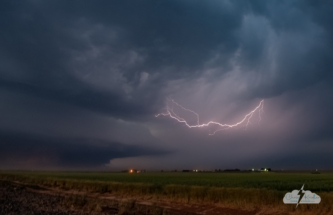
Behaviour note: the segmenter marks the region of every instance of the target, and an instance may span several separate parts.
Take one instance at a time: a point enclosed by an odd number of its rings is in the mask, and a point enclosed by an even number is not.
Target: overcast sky
[[[0,169],[99,169],[118,170],[132,168],[153,170],[168,169],[220,169],[233,168],[248,169],[264,167],[275,169],[332,169],[333,155],[333,43],[333,3],[329,1],[280,1],[165,0],[64,1],[33,0],[23,1],[0,1]],[[212,121],[228,124],[238,123],[264,99],[264,111],[259,119],[259,113],[255,112],[247,127],[241,125],[209,135],[217,127],[191,128],[167,116],[154,117],[159,113],[166,113],[170,98],[181,105],[200,114],[200,124]],[[197,123],[195,115],[175,107],[176,114],[193,124]]]

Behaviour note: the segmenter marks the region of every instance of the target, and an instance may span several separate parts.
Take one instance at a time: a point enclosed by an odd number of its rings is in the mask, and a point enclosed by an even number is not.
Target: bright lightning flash
[[[207,122],[209,123],[200,124],[199,118],[199,114],[191,110],[184,107],[173,100],[172,99],[168,99],[169,103],[168,101],[166,108],[166,112],[155,115],[155,117],[162,116],[168,116],[177,121],[181,123],[184,123],[187,127],[192,128],[198,128],[207,127],[211,125],[215,125],[219,127],[221,127],[208,135],[213,135],[217,132],[223,130],[239,126],[245,125],[246,129],[249,124],[251,119],[255,112],[258,112],[259,116],[259,122],[261,119],[261,114],[263,113],[264,101],[265,100],[261,100],[258,106],[250,112],[247,114],[245,116],[242,120],[234,124],[223,124],[218,122],[212,121]],[[175,113],[174,108],[175,105],[179,107],[185,111],[189,112],[195,115],[197,124],[193,125],[191,125],[188,121],[183,118],[182,118]]]

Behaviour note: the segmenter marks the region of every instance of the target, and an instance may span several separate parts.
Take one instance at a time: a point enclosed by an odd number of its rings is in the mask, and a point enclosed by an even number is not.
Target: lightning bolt
[[[214,131],[214,132],[209,134],[209,135],[213,135],[217,132],[223,130],[239,126],[244,123],[246,128],[250,123],[250,121],[255,112],[259,112],[259,121],[261,120],[261,116],[263,112],[264,102],[264,100],[261,100],[258,106],[250,112],[244,116],[244,118],[240,121],[234,124],[223,124],[218,122],[212,121],[210,121],[207,123],[200,124],[199,114],[198,114],[192,110],[188,109],[171,99],[168,99],[169,102],[167,102],[166,111],[165,113],[160,113],[155,115],[155,117],[164,116],[168,116],[173,119],[181,123],[183,123],[189,128],[198,128],[207,127],[211,125],[215,125],[221,128]],[[190,123],[183,118],[177,115],[174,110],[174,106],[176,106],[182,109],[195,115],[196,117],[196,122],[198,122],[194,125],[188,124]]]
[[[300,188],[298,195],[300,195],[300,197],[296,206],[296,209],[299,204],[304,195],[304,190],[303,192],[304,185],[304,183],[301,189]]]

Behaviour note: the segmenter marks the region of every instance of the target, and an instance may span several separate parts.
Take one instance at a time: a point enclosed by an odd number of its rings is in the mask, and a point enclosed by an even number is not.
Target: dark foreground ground
[[[114,213],[99,213],[90,211],[86,212],[76,209],[72,209],[65,204],[66,200],[65,196],[56,195],[52,195],[30,191],[26,187],[14,184],[7,182],[0,182],[0,214],[3,215],[78,215],[101,214],[116,214],[119,212],[114,210]]]
[[[112,198],[97,196],[93,197],[89,196],[75,194],[70,191],[64,191],[60,192],[48,189],[44,187],[36,185],[22,184],[17,182],[5,181],[0,181],[0,215],[89,215],[87,214],[94,215],[190,215],[194,214],[211,215],[259,215],[267,214],[256,211],[247,211],[211,206],[179,204],[160,204],[160,206],[150,203],[152,202],[126,201]]]

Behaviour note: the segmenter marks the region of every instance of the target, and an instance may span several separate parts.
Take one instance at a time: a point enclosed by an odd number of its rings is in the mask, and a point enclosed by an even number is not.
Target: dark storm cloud
[[[73,77],[66,65],[68,62],[68,53],[65,51],[72,48],[84,49],[84,44],[80,41],[76,41],[66,31],[68,26],[60,13],[55,11],[52,13],[49,7],[45,8],[42,5],[25,2],[17,3],[5,1],[1,7],[3,10],[1,21],[1,26],[3,33],[0,40],[1,48],[0,55],[3,61],[1,71],[2,75],[1,80],[1,87],[29,94],[62,101],[102,112],[108,112],[114,115],[126,116],[131,115],[134,109],[136,114],[145,112],[139,105],[125,100],[122,96],[112,92],[107,92],[99,91]]]
[[[24,168],[36,168],[34,167],[42,168],[51,167],[55,168],[64,167],[70,168],[77,167],[83,167],[87,168],[96,167],[102,167],[111,160],[117,158],[130,157],[146,155],[160,155],[170,153],[166,151],[162,151],[157,149],[134,145],[130,145],[117,142],[112,142],[105,140],[86,138],[58,138],[36,135],[20,133],[16,133],[5,131],[1,131],[0,136],[0,159],[2,167],[15,164],[19,167]]]
[[[84,107],[100,109],[107,109],[111,114],[126,117],[131,111],[125,109],[136,109],[138,114],[144,113],[139,104],[142,94],[150,94],[148,99],[144,100],[149,106],[158,95],[160,84],[170,79],[175,79],[185,77],[190,78],[194,75],[199,75],[204,62],[212,56],[214,50],[220,49],[226,54],[235,50],[238,44],[233,35],[233,31],[241,24],[241,12],[244,6],[231,4],[227,7],[220,6],[219,0],[207,5],[200,1],[192,2],[166,1],[157,3],[152,1],[140,2],[125,1],[117,2],[60,2],[25,2],[17,3],[5,1],[2,6],[3,10],[1,25],[4,33],[0,42],[2,49],[1,53],[6,62],[2,71],[4,75],[2,79],[3,84],[23,90],[29,93],[51,97],[76,104]],[[138,86],[138,77],[141,71],[147,71],[153,73],[158,71],[163,73],[152,84],[154,88],[149,87],[145,92],[133,94],[140,99],[133,99],[136,103],[126,101],[124,93],[116,89],[114,93],[97,92],[78,80],[72,73],[70,65],[73,52],[80,52],[89,51],[90,46],[104,47],[114,50],[103,54],[100,58],[105,61],[119,60],[119,55],[128,50],[136,50],[146,58],[144,63],[130,67],[126,66],[128,59],[114,69],[119,69],[129,85]],[[93,25],[100,25],[115,29],[120,38],[114,42],[102,35],[109,33],[103,31],[92,33],[87,41],[81,38],[81,34],[87,33]],[[101,62],[97,60],[93,60],[85,66],[92,70],[99,70],[95,65]],[[111,98],[113,105],[107,103],[105,97]],[[12,65],[17,64],[19,69]]]
[[[140,114],[144,114],[147,112],[140,104],[136,104],[132,102],[124,101],[120,96],[115,94],[96,90],[88,86],[79,83],[75,80],[73,80],[69,89],[54,88],[45,86],[37,86],[32,84],[21,82],[16,81],[0,80],[0,87],[6,90],[20,92],[24,94],[31,94],[38,97],[56,100],[62,102],[79,106],[88,109],[95,111],[98,111],[102,113],[111,114],[116,117],[121,117],[127,119],[135,115]]]
[[[267,114],[275,113],[278,118],[269,118],[274,122],[290,112],[294,115],[304,114],[311,117],[300,116],[292,122],[287,119],[282,124],[273,128],[286,135],[277,135],[270,131],[266,131],[277,139],[271,143],[283,142],[299,147],[303,142],[307,144],[321,142],[326,146],[333,139],[329,128],[332,117],[329,98],[332,91],[332,80],[333,58],[332,49],[333,29],[331,23],[333,4],[329,2],[299,1],[207,1],[192,0],[180,1],[175,0],[165,1],[37,1],[1,1],[0,6],[0,94],[3,95],[1,107],[4,120],[0,122],[0,128],[28,133],[15,139],[12,134],[3,132],[0,136],[12,141],[17,148],[34,146],[21,156],[30,158],[29,154],[43,158],[42,153],[34,151],[46,141],[53,152],[58,165],[98,165],[110,159],[161,153],[157,150],[149,151],[146,143],[139,144],[136,138],[159,142],[150,132],[163,136],[156,125],[150,126],[154,115],[162,110],[166,96],[174,96],[198,110],[209,112],[206,118],[219,117],[224,120],[233,119],[236,114],[248,111],[248,104],[264,98],[273,103],[281,97],[285,98],[284,102],[276,103],[277,108]],[[107,143],[96,141],[88,144],[85,139],[74,139],[75,144],[82,143],[82,151],[76,156],[65,136],[71,132],[77,136],[92,136],[96,139],[110,133],[107,139],[115,148],[114,152]],[[56,141],[29,135],[31,131],[59,136]],[[270,139],[263,134],[257,136],[263,139],[250,136],[248,142],[262,144]],[[170,136],[163,140],[173,140],[169,142],[170,147],[183,145],[182,138],[174,139]],[[304,92],[292,97],[291,92],[308,90],[315,93],[309,100]],[[10,161],[14,149],[6,145],[1,145]],[[229,142],[243,143],[248,140],[234,137]],[[84,155],[89,151],[92,158],[89,162],[84,160]],[[195,144],[207,141],[197,137]],[[106,122],[102,117],[120,121]],[[295,125],[295,132],[289,132],[291,125]],[[54,102],[55,108],[44,108],[51,105],[50,101]],[[77,117],[71,121],[66,119],[73,115]],[[124,145],[135,143],[139,145],[128,147]],[[97,114],[91,116],[82,110]],[[295,109],[307,105],[308,109]],[[118,148],[125,147],[125,153]],[[324,87],[316,88],[321,83]],[[127,141],[117,141],[123,138]],[[220,107],[227,107],[225,111]]]
[[[140,48],[147,49],[148,58],[144,69],[159,69],[163,66],[175,66],[179,69],[197,69],[201,67],[203,62],[211,57],[209,53],[217,48],[216,45],[223,45],[223,50],[227,52],[234,50],[238,42],[234,39],[233,30],[240,26],[244,5],[237,3],[224,5],[217,1],[213,1],[208,4],[201,1],[161,1],[157,2],[153,1],[135,2],[131,1],[109,2],[101,7],[103,1],[98,2],[87,2],[83,4],[79,4],[71,2],[71,7],[65,8],[76,8],[74,14],[78,17],[83,17],[97,23],[102,23],[111,26],[116,26],[124,30],[124,37],[120,44],[125,48]],[[176,71],[175,74],[167,74],[172,76],[181,77]]]
[[[274,80],[270,80],[267,76],[263,80],[260,87],[253,91],[254,94],[265,97],[269,97],[281,94],[288,91],[301,89],[315,84],[322,81],[332,80],[333,57],[332,52],[332,41],[331,26],[329,26],[331,13],[327,11],[333,8],[333,3],[327,2],[318,4],[311,1],[251,1],[251,9],[254,14],[265,19],[268,23],[269,27],[276,36],[275,40],[268,41],[272,44],[272,51],[276,52],[274,59],[270,58],[266,59],[262,55],[269,54],[262,49],[260,54],[254,47],[260,47],[264,41],[272,35],[265,34],[263,40],[251,41],[254,42],[249,49],[245,50],[247,60],[250,55],[257,56],[258,59],[251,64],[257,69],[255,70],[264,73],[269,73],[269,70],[275,70]],[[274,62],[275,67],[264,67],[264,71],[260,71],[265,61]]]
[[[258,86],[250,90],[251,96],[271,97],[289,90],[302,88],[331,77],[332,57],[329,44],[330,40],[326,35],[327,20],[317,11],[323,6],[308,4],[298,1],[256,1],[244,2],[212,1],[208,2],[196,1],[153,1],[135,2],[131,1],[111,2],[100,1],[42,2],[34,1],[17,3],[5,1],[2,6],[2,28],[4,33],[1,40],[2,55],[9,65],[2,70],[8,84],[22,88],[27,87],[16,83],[17,79],[35,86],[26,92],[41,94],[35,91],[44,91],[43,95],[100,111],[106,111],[125,118],[134,108],[139,115],[151,111],[150,107],[155,108],[155,101],[163,97],[162,88],[167,81],[182,78],[190,80],[201,75],[205,69],[220,68],[213,78],[219,77],[232,69],[230,58],[239,48],[241,55],[237,61],[244,71],[253,70],[262,77]],[[108,71],[98,73],[93,70],[101,70],[100,65],[109,60],[114,64],[122,60],[121,56],[130,51],[142,57],[142,61],[129,66],[129,58],[110,69],[119,71],[128,87],[138,87],[141,72],[148,72],[152,78],[154,73],[160,73],[147,87],[131,94],[132,98],[126,100],[126,93],[121,90],[122,86],[115,83],[112,92],[99,92],[73,74],[72,58],[78,53],[91,51],[91,46],[101,49],[109,49],[96,59],[85,58],[87,62],[79,62],[96,75],[105,76]],[[274,69],[277,75],[271,77],[266,74],[271,68],[265,65],[273,60],[266,57],[265,43],[273,43],[277,41],[268,41],[269,31],[281,36],[279,44],[273,44],[278,49],[274,60],[277,65]],[[254,16],[258,17],[248,23],[251,30],[241,30],[244,26],[244,16]],[[107,29],[111,29],[118,39],[109,38]],[[207,67],[207,63],[217,55],[220,57]],[[20,68],[10,68],[11,64],[18,64]],[[112,104],[107,103],[105,97],[111,98]],[[100,25],[102,29],[94,31],[96,25]],[[83,39],[82,34],[88,34],[88,39]],[[145,108],[139,101],[146,103]],[[79,73],[83,76],[88,74]]]

